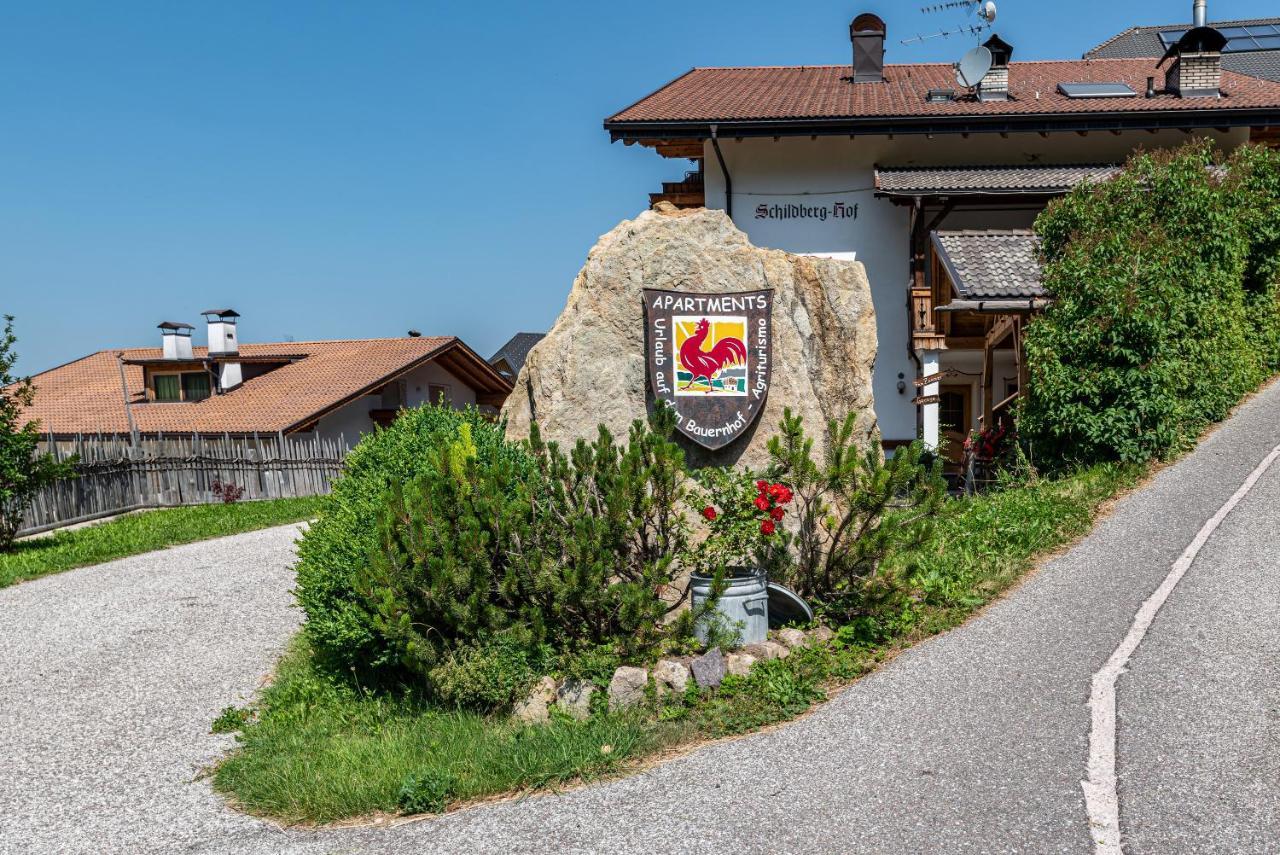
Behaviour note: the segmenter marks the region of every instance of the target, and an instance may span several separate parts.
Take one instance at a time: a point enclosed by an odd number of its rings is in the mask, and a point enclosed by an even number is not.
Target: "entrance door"
[[[963,459],[963,447],[972,426],[972,387],[968,385],[940,385],[939,410],[940,437],[943,443],[944,457],[948,464],[959,467]]]

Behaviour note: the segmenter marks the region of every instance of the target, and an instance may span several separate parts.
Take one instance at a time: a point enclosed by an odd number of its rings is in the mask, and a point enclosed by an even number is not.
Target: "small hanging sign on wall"
[[[645,288],[644,295],[648,370],[653,397],[674,407],[679,431],[694,442],[710,450],[722,448],[741,437],[760,415],[768,392],[772,365],[772,290],[722,294],[698,294]]]

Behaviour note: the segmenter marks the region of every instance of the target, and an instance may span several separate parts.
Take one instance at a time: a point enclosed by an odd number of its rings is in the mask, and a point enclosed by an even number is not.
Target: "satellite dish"
[[[996,20],[997,10],[996,4],[991,0],[986,0],[986,2],[979,3],[977,10],[977,15],[991,25]]]
[[[957,82],[963,87],[970,88],[977,86],[990,70],[993,64],[993,56],[991,50],[984,46],[978,46],[966,53],[957,66],[956,71]]]

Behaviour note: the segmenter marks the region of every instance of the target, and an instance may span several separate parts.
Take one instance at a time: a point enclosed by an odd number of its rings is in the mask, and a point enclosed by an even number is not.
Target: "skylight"
[[[1059,83],[1058,91],[1069,98],[1121,98],[1136,97],[1136,92],[1128,85],[1120,82],[1078,83]]]
[[[1247,26],[1232,26],[1217,28],[1228,41],[1222,52],[1229,53],[1268,50],[1280,50],[1280,24],[1256,24]],[[1159,36],[1166,50],[1171,47],[1188,31],[1185,29],[1161,31]]]

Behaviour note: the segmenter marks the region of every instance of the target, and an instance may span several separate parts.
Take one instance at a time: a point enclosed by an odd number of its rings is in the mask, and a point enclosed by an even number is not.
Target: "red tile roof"
[[[269,433],[296,428],[421,364],[435,359],[481,393],[506,395],[511,385],[456,337],[413,338],[246,344],[239,349],[247,364],[274,355],[301,359],[251,379],[225,394],[190,403],[146,403],[143,388],[143,367],[128,364],[124,366],[134,418],[140,432]],[[34,405],[23,415],[40,421],[42,430],[60,434],[129,432],[116,353],[128,360],[160,359],[160,348],[133,349],[101,351],[32,377],[37,390]],[[206,348],[194,348],[197,360],[206,356]]]
[[[1280,83],[1223,71],[1221,99],[1184,98],[1162,93],[1150,99],[1144,97],[1147,77],[1155,76],[1158,89],[1163,87],[1164,69],[1157,70],[1155,58],[1018,62],[1010,63],[1010,101],[979,101],[968,95],[954,101],[930,102],[925,99],[929,89],[956,89],[955,72],[950,64],[888,65],[883,83],[849,83],[849,66],[696,68],[606,120],[606,126],[634,123],[681,123],[889,117],[997,117],[1169,111],[1214,111],[1280,108]],[[1056,91],[1059,82],[1124,82],[1138,94],[1137,98],[1070,99]]]

